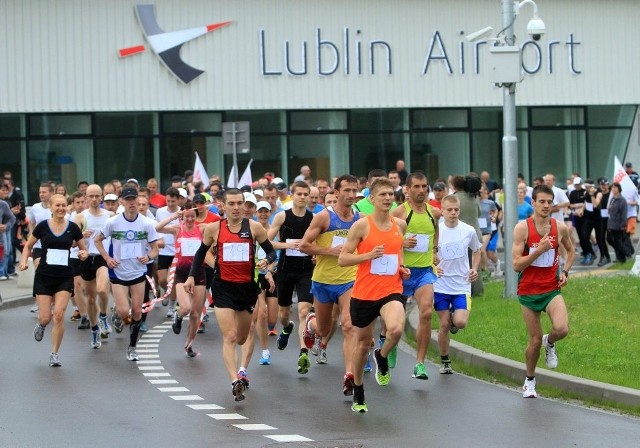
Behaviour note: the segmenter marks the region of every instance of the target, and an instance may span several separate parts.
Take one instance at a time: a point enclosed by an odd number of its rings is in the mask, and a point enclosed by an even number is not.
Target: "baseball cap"
[[[365,196],[364,192],[362,191],[358,191],[356,194],[357,199],[359,197],[364,198]]]
[[[252,190],[251,186],[247,185],[242,185],[244,186],[240,187],[240,192],[241,190],[244,194],[246,192],[251,193],[252,191]]]
[[[629,168],[633,166],[631,162],[626,162],[625,165],[625,167]]]
[[[579,177],[575,177],[573,181],[573,185],[577,185],[582,184],[582,179]]]
[[[282,191],[287,189],[287,187],[285,183],[284,182],[280,182],[275,184],[277,189],[277,190]]]
[[[135,185],[140,185],[137,179],[133,178],[129,178],[126,182],[127,183],[132,183],[130,182],[137,184]]]
[[[193,175],[194,174],[192,170],[186,170],[184,173],[184,177],[186,178]]]
[[[254,194],[249,192],[244,192],[243,194],[245,202],[250,202],[254,204],[255,205],[257,205],[258,202]]]
[[[444,191],[446,188],[445,184],[441,182],[438,182],[433,185],[433,190],[442,191]]]
[[[104,201],[117,201],[118,197],[115,194],[111,193],[104,196]]]
[[[271,205],[266,201],[259,201],[257,204],[257,210],[259,210],[263,208],[265,208],[270,211],[271,211]]]
[[[187,191],[183,188],[178,188],[179,193],[183,198],[187,198],[188,196]]]
[[[278,185],[276,184],[284,183],[283,179],[279,177],[276,177],[272,179],[272,183]]]
[[[136,189],[131,187],[127,187],[127,188],[122,189],[120,196],[121,198],[126,199],[132,198],[136,198],[138,197],[138,193]],[[106,201],[106,196],[105,199]]]
[[[260,189],[256,189],[258,190],[254,190],[254,192],[253,192],[255,196],[264,196],[264,191]]]
[[[176,175],[171,178],[171,182],[182,182],[182,177]]]
[[[193,201],[194,203],[199,202],[207,202],[206,197],[202,194],[199,193],[194,196]]]
[[[609,180],[605,178],[601,179],[600,178],[599,184],[609,185]]]

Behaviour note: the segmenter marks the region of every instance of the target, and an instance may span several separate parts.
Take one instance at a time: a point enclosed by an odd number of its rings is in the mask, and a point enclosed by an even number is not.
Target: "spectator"
[[[149,197],[149,202],[151,206],[157,209],[164,207],[167,205],[166,201],[166,197],[160,193],[159,194],[158,187],[159,187],[157,179],[153,178],[149,178],[147,182],[147,186],[146,186],[149,191],[150,196]]]
[[[400,185],[404,185],[408,176],[408,172],[405,168],[405,164],[403,160],[397,160],[396,165],[395,171],[397,171],[400,179]]]
[[[624,263],[626,259],[624,244],[627,226],[627,209],[626,200],[621,196],[622,187],[618,182],[614,182],[611,187],[611,197],[608,208],[607,237],[608,242],[613,246],[616,256],[616,263]]]
[[[310,167],[306,165],[303,165],[300,169],[300,173],[299,175],[295,177],[294,182],[297,181],[304,181],[308,178],[310,177],[311,171]]]
[[[625,171],[632,181],[637,188],[638,186],[638,181],[639,177],[638,173],[633,170],[633,166],[631,162],[626,162],[625,165]]]

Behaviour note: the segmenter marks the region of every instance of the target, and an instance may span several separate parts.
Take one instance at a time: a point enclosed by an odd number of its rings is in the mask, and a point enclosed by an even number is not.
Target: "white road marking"
[[[159,344],[155,343],[157,344],[137,344],[137,348],[158,348],[159,346]]]
[[[309,441],[313,441],[313,439],[311,439],[298,435],[295,434],[291,435],[272,435],[264,436],[278,442],[296,442]]]
[[[180,395],[176,396],[171,396],[169,397],[177,401],[189,401],[193,400],[194,401],[203,400],[205,399],[197,395]]]
[[[235,413],[230,413],[232,414],[207,414],[208,416],[217,420],[238,420],[247,419],[247,417],[245,417],[239,414]]]
[[[142,366],[138,366],[138,369],[144,371],[160,370],[164,370],[164,367],[160,365],[148,366],[140,365]]]
[[[251,431],[268,430],[275,430],[279,429],[265,424],[235,424],[231,426],[233,426],[243,430]]]
[[[157,354],[143,354],[138,356],[140,357],[138,358],[143,359],[159,359],[159,355]]]
[[[170,377],[171,375],[170,373],[166,372],[146,372],[148,373],[143,373],[143,376],[148,377]]]
[[[190,404],[186,406],[194,410],[220,410],[224,409],[223,407],[215,404]]]
[[[162,362],[159,360],[139,360],[138,359],[137,364],[159,364]]]
[[[158,389],[162,392],[189,392],[189,389],[185,387],[159,387]]]
[[[178,384],[178,381],[174,379],[153,379],[148,381],[150,382],[150,383],[155,385],[164,384]]]
[[[149,348],[149,349],[144,348],[142,349],[137,349],[136,347],[136,351],[140,354],[141,353],[158,353],[158,349]]]

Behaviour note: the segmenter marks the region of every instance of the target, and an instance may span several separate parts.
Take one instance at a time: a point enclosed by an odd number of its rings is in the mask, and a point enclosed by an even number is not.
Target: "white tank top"
[[[84,238],[89,255],[100,255],[95,245],[95,238],[100,232],[111,215],[107,210],[100,209],[101,214],[97,216],[93,215],[88,209],[82,212],[83,218],[83,225],[81,229],[84,232],[88,230],[93,232],[89,238]],[[110,243],[110,238],[106,238],[103,242],[104,249],[108,252]]]

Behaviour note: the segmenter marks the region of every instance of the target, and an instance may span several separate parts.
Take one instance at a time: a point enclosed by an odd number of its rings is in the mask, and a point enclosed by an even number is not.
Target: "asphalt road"
[[[521,392],[458,375],[438,375],[436,365],[429,365],[429,381],[412,380],[413,356],[401,350],[389,387],[379,387],[370,373],[364,380],[369,413],[357,415],[350,410],[351,400],[341,392],[342,364],[337,338],[328,349],[328,365],[317,365],[312,356],[312,368],[306,376],[296,372],[297,347],[293,340],[284,352],[275,349],[275,338],[270,338],[273,360],[271,366],[258,366],[259,348],[249,369],[250,386],[245,402],[234,402],[221,359],[221,339],[213,316],[204,335],[199,335],[194,346],[202,355],[192,359],[183,356],[184,335],[175,336],[161,306],[149,316],[150,330],[139,343],[143,364],[125,360],[128,332],[112,334],[99,350],[89,348],[90,333],[67,319],[66,332],[60,354],[63,365],[59,368],[48,367],[50,327],[41,343],[34,342],[32,332],[36,317],[24,307],[0,311],[0,447],[148,446],[153,447],[251,447],[274,446],[335,447],[473,446],[478,447],[570,447],[637,446],[640,439],[640,420],[542,398],[522,399]]]

